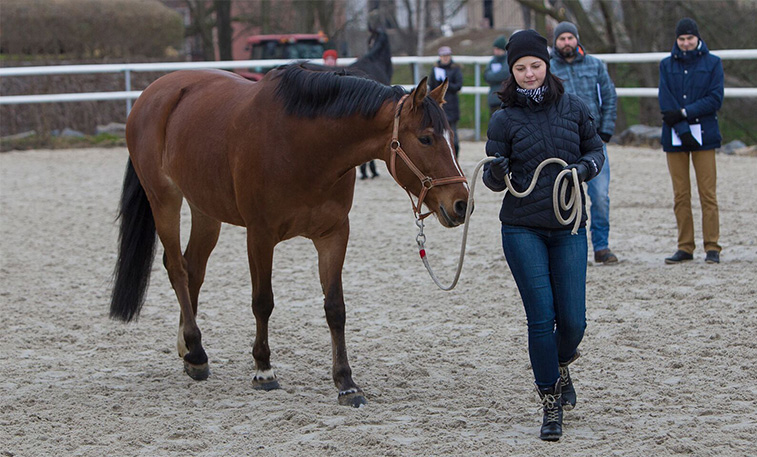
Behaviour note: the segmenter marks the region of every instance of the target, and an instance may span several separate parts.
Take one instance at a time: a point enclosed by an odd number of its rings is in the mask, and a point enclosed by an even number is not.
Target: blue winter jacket
[[[697,150],[706,150],[719,148],[722,140],[718,123],[717,112],[722,105],[724,90],[724,74],[720,58],[710,53],[705,43],[700,40],[698,47],[694,51],[683,52],[675,43],[670,56],[660,62],[660,79],[658,97],[661,112],[679,110],[685,107],[687,114],[687,119],[673,126],[678,136],[690,130],[689,124],[700,124],[702,133],[702,146]],[[662,149],[667,152],[686,151],[685,147],[672,145],[671,127],[663,122],[662,131]]]
[[[562,80],[566,92],[577,95],[588,105],[589,109],[597,124],[597,131],[609,135],[614,133],[617,114],[617,97],[614,84],[607,71],[606,66],[601,60],[587,54],[579,43],[576,52],[576,57],[572,62],[568,62],[553,48],[550,61],[550,72]]]
[[[597,134],[592,118],[586,105],[579,97],[567,93],[554,103],[538,104],[521,94],[517,94],[517,103],[495,112],[490,120],[487,135],[486,152],[489,157],[499,154],[510,159],[511,181],[516,191],[524,191],[529,186],[534,173],[539,164],[547,158],[558,157],[571,164],[583,161],[588,165],[591,179],[599,173],[604,163],[603,142]],[[524,198],[518,198],[507,192],[504,197],[499,217],[503,224],[545,229],[570,229],[558,221],[554,213],[552,195],[555,180],[563,167],[557,164],[551,164],[542,169],[533,192]],[[490,189],[498,192],[506,189],[505,182],[492,176],[488,162],[484,167],[483,183]],[[585,196],[581,185],[584,204],[582,210],[582,227],[586,224]],[[567,219],[569,212],[563,211],[562,217]]]

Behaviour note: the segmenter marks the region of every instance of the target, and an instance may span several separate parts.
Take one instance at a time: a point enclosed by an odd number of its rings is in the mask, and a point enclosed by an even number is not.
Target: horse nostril
[[[454,205],[455,214],[460,218],[464,218],[466,214],[467,206],[467,201],[463,200],[458,200]]]

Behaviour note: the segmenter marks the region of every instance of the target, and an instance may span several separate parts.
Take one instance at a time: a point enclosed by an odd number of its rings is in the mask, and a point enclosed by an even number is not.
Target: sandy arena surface
[[[213,373],[207,381],[197,383],[185,375],[175,347],[179,309],[161,264],[157,259],[141,320],[127,325],[107,318],[111,275],[116,257],[117,227],[114,222],[127,155],[125,148],[0,153],[0,354],[4,367],[0,387],[0,456],[481,456],[485,455],[644,456],[753,456],[757,424],[756,403],[757,330],[757,158],[718,155],[722,264],[709,266],[703,262],[699,202],[693,190],[698,247],[693,263],[667,267],[662,260],[676,249],[671,185],[661,150],[610,147],[612,215],[611,244],[622,263],[611,267],[590,265],[588,273],[588,328],[581,348],[584,356],[571,367],[580,400],[575,410],[566,413],[563,438],[556,444],[538,440],[541,412],[534,392],[526,345],[526,322],[519,296],[501,251],[497,214],[501,197],[479,183],[463,273],[456,289],[444,293],[433,284],[418,257],[410,201],[379,163],[381,178],[357,182],[350,243],[343,275],[347,309],[347,345],[355,379],[365,392],[369,404],[359,409],[338,406],[332,381],[330,340],[317,279],[315,250],[305,238],[288,241],[277,247],[273,279],[277,305],[271,320],[271,357],[283,389],[271,393],[252,390],[254,329],[243,229],[226,225],[210,262],[198,319]],[[427,248],[434,268],[445,282],[453,277],[462,229],[445,229],[429,219]],[[483,154],[483,143],[463,143],[461,163],[469,176]]]

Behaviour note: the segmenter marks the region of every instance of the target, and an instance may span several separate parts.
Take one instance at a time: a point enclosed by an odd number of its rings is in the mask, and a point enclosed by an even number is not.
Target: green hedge
[[[0,0],[0,31],[0,53],[18,58],[22,56],[38,56],[46,58],[62,54],[66,59],[89,58],[160,57],[175,54],[182,44],[184,29],[182,16],[155,0]]]

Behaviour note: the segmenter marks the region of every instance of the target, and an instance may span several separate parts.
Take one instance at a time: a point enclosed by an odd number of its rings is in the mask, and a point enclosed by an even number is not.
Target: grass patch
[[[106,133],[101,134],[81,137],[56,137],[49,135],[40,135],[36,134],[24,138],[12,139],[4,138],[0,140],[0,152],[6,152],[14,150],[53,149],[66,149],[120,147],[126,146],[126,142],[123,136]]]

